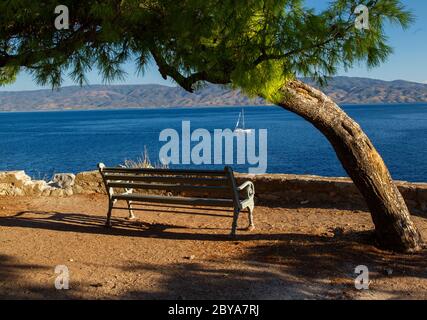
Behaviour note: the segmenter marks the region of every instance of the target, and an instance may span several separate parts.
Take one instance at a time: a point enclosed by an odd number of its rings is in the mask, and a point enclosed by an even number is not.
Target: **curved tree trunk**
[[[344,168],[364,197],[370,210],[375,227],[377,241],[381,247],[398,251],[413,252],[420,250],[422,246],[422,240],[420,234],[412,221],[407,207],[402,196],[395,185],[388,170],[381,157],[359,125],[353,120],[329,98],[318,90],[302,82],[296,80],[288,83],[281,89],[283,100],[277,104],[283,108],[299,115],[308,121],[324,134],[332,145]]]

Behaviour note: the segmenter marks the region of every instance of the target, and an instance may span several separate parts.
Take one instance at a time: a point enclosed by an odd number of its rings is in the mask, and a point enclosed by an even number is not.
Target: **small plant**
[[[126,168],[168,168],[168,166],[160,163],[157,163],[153,165],[150,160],[148,152],[146,146],[144,146],[144,151],[142,155],[134,160],[126,159],[123,164],[122,166]]]

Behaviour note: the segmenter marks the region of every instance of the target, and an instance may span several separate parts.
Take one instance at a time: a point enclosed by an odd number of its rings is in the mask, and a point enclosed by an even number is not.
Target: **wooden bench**
[[[255,226],[253,221],[254,201],[255,188],[252,182],[247,181],[240,186],[237,186],[233,171],[230,167],[226,167],[222,170],[184,170],[162,169],[140,169],[116,167],[107,167],[102,162],[98,165],[109,199],[106,226],[111,227],[111,217],[113,209],[129,210],[130,217],[133,217],[133,210],[143,210],[133,207],[134,204],[152,203],[200,206],[230,207],[234,209],[231,231],[233,237],[236,233],[238,217],[241,211],[247,209],[249,221],[248,229],[253,230]],[[119,200],[127,201],[127,208],[114,207]],[[146,190],[162,193],[154,195],[141,192]],[[191,195],[186,197],[185,192]],[[192,195],[200,193],[196,196]]]

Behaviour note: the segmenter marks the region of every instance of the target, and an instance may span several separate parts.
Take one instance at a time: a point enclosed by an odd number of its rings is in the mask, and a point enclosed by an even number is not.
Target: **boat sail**
[[[252,129],[246,129],[245,126],[245,120],[244,109],[242,109],[242,110],[239,114],[239,115],[234,132],[237,133],[245,134],[246,133],[252,133]]]

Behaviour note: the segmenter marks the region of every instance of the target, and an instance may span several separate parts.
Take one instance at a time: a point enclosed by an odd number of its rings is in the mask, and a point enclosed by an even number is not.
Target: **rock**
[[[16,187],[19,188],[23,187],[26,182],[30,182],[31,181],[31,177],[30,177],[23,171],[10,171],[8,172],[0,172],[0,183],[12,184]]]
[[[15,196],[25,196],[25,192],[21,189],[17,188],[15,188],[13,194],[10,195]]]
[[[26,182],[23,188],[23,191],[24,189],[26,195],[42,195],[43,191],[49,188],[49,187],[46,181],[40,180],[35,180],[37,181],[32,181]]]
[[[21,189],[16,187],[12,184],[8,183],[0,183],[0,196],[21,196],[25,195],[25,194],[24,190]]]
[[[93,171],[89,172],[82,172],[76,175],[75,184],[74,189],[77,186],[81,188],[82,192],[76,192],[79,193],[99,193],[104,194],[106,193],[105,188],[103,184],[102,178],[99,173],[98,171]]]
[[[5,196],[12,195],[12,194],[16,188],[12,185],[8,183],[0,183],[0,196]]]
[[[72,189],[73,189],[73,194],[81,194],[85,191],[84,190],[81,186],[77,185],[74,185]]]
[[[62,173],[60,174],[55,174],[53,178],[48,184],[52,187],[58,188],[65,189],[72,187],[75,183],[76,176],[74,174],[68,173]]]
[[[67,188],[64,190],[64,195],[67,196],[72,196],[74,193],[73,188],[71,187]]]
[[[50,195],[56,197],[60,197],[64,196],[64,190],[62,189],[53,189],[50,193]]]
[[[49,188],[47,189],[45,189],[42,193],[41,195],[43,196],[47,196],[46,197],[51,195],[51,191],[54,189]]]

